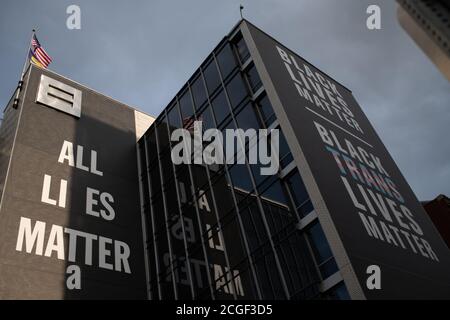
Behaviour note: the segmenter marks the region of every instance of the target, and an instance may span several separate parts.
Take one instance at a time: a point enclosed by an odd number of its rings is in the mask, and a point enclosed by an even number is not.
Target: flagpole
[[[32,42],[32,40],[36,32],[36,30],[34,29],[32,29],[32,33],[27,51],[25,61],[22,70],[21,76],[18,85],[17,89],[16,94],[13,105],[13,108],[17,109],[19,101],[19,97],[23,84],[24,77],[27,66],[30,63],[28,58],[29,52],[31,48]]]

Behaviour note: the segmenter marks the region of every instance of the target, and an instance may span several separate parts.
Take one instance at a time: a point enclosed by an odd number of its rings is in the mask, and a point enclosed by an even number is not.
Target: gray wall
[[[450,298],[450,253],[406,181],[356,101],[350,91],[266,34],[249,23],[243,23],[243,30],[262,80],[298,166],[351,296],[358,299],[433,298]],[[366,281],[369,276],[366,271],[371,264],[381,267],[381,290],[369,290],[366,286]],[[383,169],[377,166],[373,169],[364,161],[360,161],[363,156],[361,149],[374,156]],[[373,172],[389,186],[371,182]],[[358,170],[352,173],[344,159],[345,155]],[[327,131],[323,140],[316,124]],[[347,141],[358,151],[352,154]],[[363,174],[364,167],[369,172],[370,178]],[[335,150],[337,161],[330,150]],[[431,251],[426,249],[426,243],[431,247]],[[333,99],[326,93],[327,87]],[[338,97],[345,102],[336,101]],[[345,112],[345,103],[349,112]]]
[[[32,67],[26,92],[17,112],[21,112],[18,131],[13,152],[0,212],[0,299],[63,299],[126,298],[142,299],[146,298],[141,220],[139,206],[139,196],[136,151],[135,117],[133,109],[51,72]],[[38,221],[46,222],[44,247],[45,251],[53,224],[124,242],[130,247],[129,265],[131,273],[124,272],[126,268],[121,264],[122,272],[99,267],[99,239],[93,241],[92,265],[88,265],[85,260],[86,243],[83,238],[77,237],[77,250],[75,262],[68,261],[69,234],[64,235],[64,259],[58,259],[56,250],[50,257],[37,254],[36,246],[27,254],[24,243],[21,251],[16,250],[20,217],[30,218],[33,226]],[[65,113],[35,102],[41,73],[82,91],[82,106],[80,119]],[[77,145],[84,146],[83,165],[90,166],[90,150],[97,151],[97,169],[103,172],[103,177],[68,165],[68,161],[59,164],[58,160],[64,140],[72,142],[76,153]],[[111,204],[115,212],[115,218],[110,221],[86,213],[87,187],[109,193],[115,200]],[[67,181],[67,199],[65,208],[41,202],[45,174],[51,175],[50,199],[58,199],[60,178]],[[81,270],[81,289],[68,290],[66,270],[69,265],[78,265]],[[106,256],[106,263],[114,264],[114,244],[105,244],[106,250],[111,250],[111,256]],[[98,204],[93,207],[96,212],[105,209],[97,195]]]

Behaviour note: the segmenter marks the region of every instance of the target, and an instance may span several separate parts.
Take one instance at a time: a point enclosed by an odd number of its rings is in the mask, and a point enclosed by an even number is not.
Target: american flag
[[[30,54],[29,55],[30,61],[39,66],[45,68],[47,68],[52,61],[52,59],[42,47],[39,42],[35,34],[34,33],[31,42]]]

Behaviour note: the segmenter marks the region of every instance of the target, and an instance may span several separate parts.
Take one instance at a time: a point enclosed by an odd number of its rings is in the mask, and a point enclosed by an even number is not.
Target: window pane
[[[239,105],[239,104],[247,95],[247,90],[241,75],[240,73],[235,76],[227,86],[228,95],[229,95],[232,107],[234,108]]]
[[[296,206],[297,207],[309,199],[309,195],[308,194],[301,178],[297,170],[296,172],[288,177],[286,182],[293,198],[294,202]]]
[[[268,127],[275,119],[275,115],[273,109],[267,96],[265,95],[262,99],[258,101],[258,105],[264,122]]]
[[[169,128],[171,131],[175,128],[179,128],[181,127],[181,123],[179,114],[178,109],[176,104],[174,104],[170,110],[168,112],[169,124]]]
[[[255,65],[252,65],[248,70],[246,73],[248,81],[249,81],[252,92],[256,92],[262,85],[261,81],[256,69]]]
[[[281,181],[277,181],[269,188],[262,194],[262,198],[263,202],[265,200],[273,203],[274,202],[278,205],[282,205],[285,210],[289,211],[288,202],[286,195],[284,191],[280,182]]]
[[[327,291],[325,294],[325,299],[334,300],[350,300],[350,296],[349,295],[346,287],[344,283],[345,282],[341,282],[335,286]]]
[[[212,60],[206,67],[204,71],[204,75],[206,82],[207,87],[210,94],[218,87],[220,83],[220,79],[219,74],[214,61]]]
[[[147,151],[148,161],[151,162],[155,159],[158,153],[157,150],[157,144],[156,139],[155,126],[153,126],[148,130],[147,137]]]
[[[255,113],[253,109],[253,106],[249,103],[242,109],[236,117],[236,119],[238,123],[238,127],[241,129],[246,130],[252,128],[256,130],[260,128],[260,126]]]
[[[259,147],[255,140],[250,143],[249,151],[247,153],[247,159],[249,159],[250,167],[251,171],[252,171],[255,182],[259,190],[263,190],[272,182],[277,179],[277,174],[262,174],[262,170],[264,169],[267,171],[272,164],[271,163],[262,165],[260,161],[256,161],[256,163],[250,159],[253,157],[258,156]]]
[[[167,150],[161,157],[161,164],[162,172],[163,182],[165,185],[169,185],[174,182],[173,181],[173,164],[171,160],[171,157],[170,150]]]
[[[192,93],[194,100],[195,106],[197,109],[201,107],[206,100],[207,97],[202,77],[200,76],[192,83],[191,88]]]
[[[322,277],[325,278],[336,272],[337,272],[337,267],[335,262],[330,248],[321,226],[317,221],[307,230],[308,237],[311,243],[315,257],[319,267],[323,264],[327,268],[321,268]]]
[[[331,258],[323,263],[323,264],[319,266],[319,269],[321,274],[324,279],[332,275],[338,271],[337,265],[335,261],[334,257]]]
[[[249,174],[246,164],[236,164],[229,170],[234,187],[240,189],[240,191],[246,192],[247,193],[253,190],[253,188]]]
[[[210,107],[207,107],[202,113],[199,118],[199,119],[197,120],[202,121],[203,131],[206,131],[207,129],[215,127],[213,120],[211,111]]]
[[[217,124],[219,124],[228,116],[230,112],[228,104],[225,96],[224,91],[221,91],[217,97],[213,99],[212,104],[216,118]]]
[[[283,168],[287,165],[293,161],[293,158],[286,140],[283,133],[279,127],[279,132],[279,155],[281,167]]]
[[[159,153],[162,153],[169,144],[169,138],[167,128],[167,120],[165,116],[163,116],[159,124],[157,124],[157,128],[159,147]]]
[[[301,217],[303,217],[310,213],[314,209],[312,203],[310,199],[308,199],[305,203],[298,208],[297,209]]]
[[[191,97],[189,91],[185,91],[179,99],[179,103],[182,116],[183,120],[192,116],[194,112],[192,104]]]
[[[159,166],[157,161],[155,161],[153,165],[150,169],[150,174],[152,197],[156,196],[161,190],[161,183],[160,171]]]
[[[236,44],[236,46],[241,63],[243,63],[248,59],[250,55],[244,40],[242,36]]]
[[[239,157],[243,157],[243,153],[241,152],[235,155],[236,151],[241,149],[238,148],[239,144],[237,143],[239,143],[237,138],[233,139],[233,143],[231,140],[227,142],[232,142],[233,144],[233,150],[229,152],[227,152],[227,146],[226,131],[227,129],[234,130],[236,129],[233,121],[231,120],[222,125],[220,131],[221,129],[224,138],[223,139],[223,147],[225,158],[225,159],[229,159],[233,157],[234,157],[236,163],[239,155]],[[231,150],[231,145],[230,148]]]
[[[275,235],[281,230],[290,225],[293,229],[297,221],[292,214],[289,206],[288,205],[289,202],[283,189],[280,181],[277,181],[269,187],[261,196],[261,201],[262,201],[266,217],[270,228],[273,235]]]
[[[228,76],[228,75],[236,66],[236,64],[233,53],[230,46],[228,44],[218,53],[217,58],[217,60],[224,79]]]

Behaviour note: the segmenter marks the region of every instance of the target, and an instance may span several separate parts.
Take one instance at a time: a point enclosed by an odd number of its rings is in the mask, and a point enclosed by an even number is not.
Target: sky
[[[239,3],[244,5],[244,17],[274,37],[286,46],[352,90],[354,95],[419,199],[430,200],[441,194],[450,195],[450,84],[399,25],[396,16],[396,3],[392,0],[153,0],[131,0],[127,1],[109,0],[3,0],[0,15],[0,103],[6,106],[19,79],[33,28],[37,28],[40,42],[53,59],[50,69],[104,94],[152,115],[157,116],[211,51],[239,20]],[[367,7],[376,3],[381,9],[381,30],[370,30],[366,27]],[[66,8],[73,3],[81,8],[81,30],[68,30]]]

